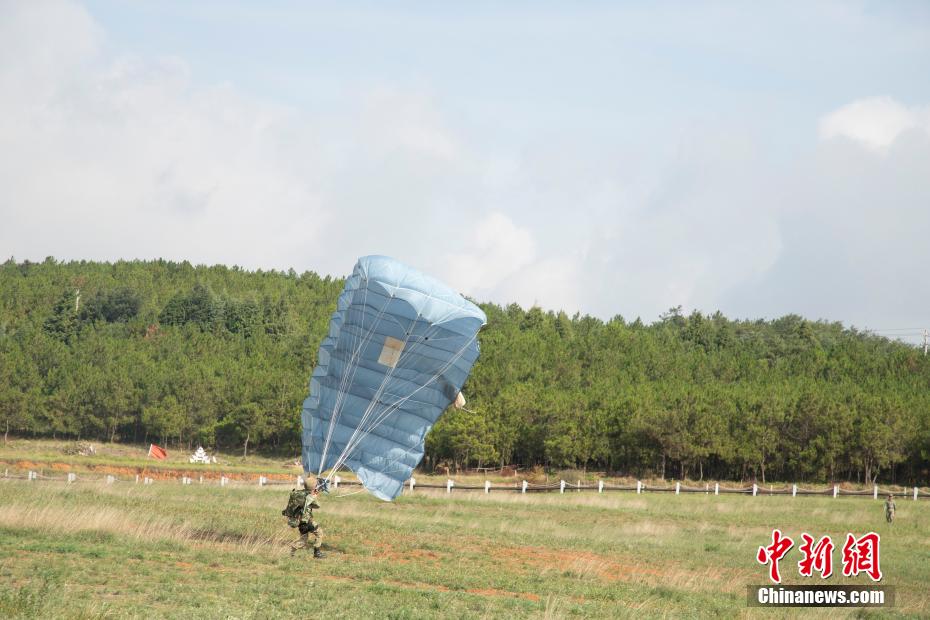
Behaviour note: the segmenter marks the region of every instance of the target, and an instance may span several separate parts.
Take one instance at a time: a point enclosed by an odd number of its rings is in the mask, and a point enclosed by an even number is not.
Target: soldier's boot
[[[322,552],[320,548],[316,547],[314,549],[314,558],[319,559],[325,558],[326,554]]]

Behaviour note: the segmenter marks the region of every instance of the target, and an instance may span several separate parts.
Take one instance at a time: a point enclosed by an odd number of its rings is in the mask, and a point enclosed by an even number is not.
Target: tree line
[[[742,321],[673,308],[650,324],[617,316],[609,320],[511,305],[481,304],[490,321],[480,334],[481,356],[464,388],[471,410],[449,410],[427,436],[427,467],[445,462],[455,468],[504,464],[599,470],[631,475],[697,479],[926,482],[930,453],[930,362],[917,348],[832,323],[792,315],[773,320]],[[166,261],[60,262],[50,258],[41,263],[8,261],[0,266],[0,431],[21,435],[211,447],[297,454],[300,443],[299,412],[315,357],[344,281],[308,272],[258,271]]]

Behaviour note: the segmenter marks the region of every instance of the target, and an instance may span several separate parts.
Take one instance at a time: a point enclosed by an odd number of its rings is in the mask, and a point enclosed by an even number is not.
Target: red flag
[[[154,444],[151,444],[149,450],[148,455],[156,459],[162,460],[167,458],[167,454],[166,450]]]

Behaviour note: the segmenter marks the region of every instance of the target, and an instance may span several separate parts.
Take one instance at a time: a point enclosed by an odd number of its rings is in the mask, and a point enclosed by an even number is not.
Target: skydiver
[[[326,556],[321,550],[322,544],[322,528],[313,518],[313,509],[319,509],[319,485],[314,485],[308,478],[303,485],[304,489],[295,489],[291,491],[287,508],[281,513],[288,518],[288,524],[292,527],[297,527],[299,532],[299,541],[291,545],[292,555],[299,549],[305,548],[309,550],[311,546],[308,535],[313,534],[312,550],[314,558],[320,559]]]

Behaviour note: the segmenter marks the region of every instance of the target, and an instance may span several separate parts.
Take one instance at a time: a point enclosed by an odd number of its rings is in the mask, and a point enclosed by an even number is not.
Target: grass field
[[[798,539],[802,530],[842,541],[847,531],[861,534],[872,529],[882,535],[881,559],[886,585],[897,586],[896,607],[880,615],[930,616],[930,503],[898,500],[898,520],[892,527],[884,523],[881,502],[858,498],[709,496],[705,495],[567,493],[547,495],[417,492],[389,505],[362,493],[325,497],[320,515],[328,559],[314,561],[307,552],[292,558],[287,544],[296,537],[280,515],[287,493],[286,487],[226,487],[160,482],[154,485],[4,481],[0,481],[0,617],[140,617],[273,618],[277,617],[468,618],[604,618],[642,616],[788,616],[792,610],[747,609],[745,585],[766,583],[766,569],[753,560],[758,546],[768,544],[773,526]],[[795,548],[781,564],[786,583],[800,583]],[[865,575],[852,580],[832,577],[829,583],[870,583]],[[811,614],[829,617],[858,613],[827,609]]]

